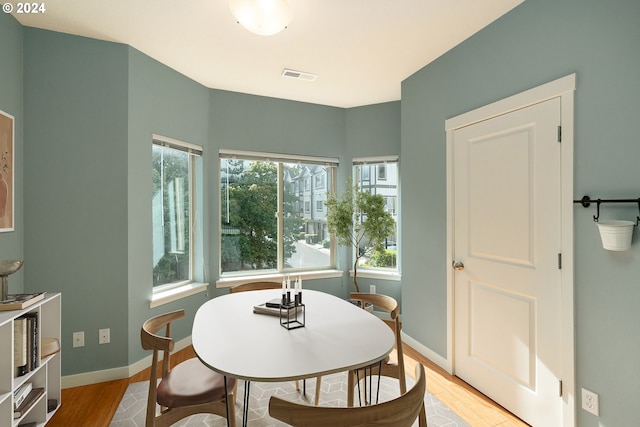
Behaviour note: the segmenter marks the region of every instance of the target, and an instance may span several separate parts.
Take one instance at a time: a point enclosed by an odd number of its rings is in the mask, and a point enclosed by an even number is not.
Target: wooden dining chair
[[[274,418],[296,427],[323,427],[327,426],[338,427],[411,427],[417,418],[419,422],[419,427],[426,427],[427,423],[424,403],[425,387],[425,374],[423,365],[419,363],[416,367],[416,384],[407,392],[392,400],[383,403],[360,407],[315,407],[291,402],[272,396],[269,403],[269,415]]]
[[[388,313],[392,320],[396,343],[397,362],[392,362],[388,355],[382,362],[360,370],[353,370],[348,373],[348,379],[347,402],[348,406],[353,406],[354,396],[354,388],[358,385],[361,373],[366,388],[366,374],[370,376],[379,375],[399,379],[400,394],[406,393],[406,381],[403,352],[401,336],[401,329],[399,317],[399,307],[397,302],[394,298],[380,294],[358,293],[350,293],[350,298],[356,301],[360,301],[361,307],[365,308],[367,303],[373,305],[373,307]],[[371,386],[369,390],[371,393]]]
[[[281,289],[283,284],[279,282],[267,281],[257,281],[255,282],[249,282],[237,285],[230,288],[230,293],[242,292],[258,290],[277,289]],[[316,406],[319,404],[319,400],[322,377],[320,376],[316,378],[316,383],[315,398],[314,402]],[[300,381],[296,381],[296,390],[300,392],[299,382]]]
[[[146,350],[153,350],[150,380],[146,414],[146,427],[170,426],[179,420],[191,415],[199,413],[209,413],[219,415],[228,419],[230,427],[235,427],[235,401],[236,379],[226,378],[227,395],[225,398],[225,377],[207,367],[198,358],[191,358],[173,367],[170,366],[170,355],[174,348],[175,343],[171,336],[171,323],[185,316],[184,309],[156,316],[145,321],[141,329],[141,345]],[[165,336],[156,334],[165,327]],[[156,404],[160,405],[160,414],[156,413]],[[163,352],[161,368],[159,357],[160,352]],[[160,369],[160,380],[158,383],[158,373]]]

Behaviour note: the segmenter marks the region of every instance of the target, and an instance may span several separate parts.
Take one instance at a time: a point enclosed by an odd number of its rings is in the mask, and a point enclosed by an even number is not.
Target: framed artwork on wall
[[[14,231],[14,141],[15,137],[14,128],[14,117],[0,110],[0,232]]]

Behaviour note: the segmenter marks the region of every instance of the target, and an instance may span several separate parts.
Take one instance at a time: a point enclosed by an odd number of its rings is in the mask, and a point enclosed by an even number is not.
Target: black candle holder
[[[283,300],[280,306],[280,325],[289,330],[300,328],[305,326],[306,315],[305,312],[305,306],[302,302],[301,293],[296,294],[293,301],[290,300],[289,294],[288,292],[286,298],[283,294]]]

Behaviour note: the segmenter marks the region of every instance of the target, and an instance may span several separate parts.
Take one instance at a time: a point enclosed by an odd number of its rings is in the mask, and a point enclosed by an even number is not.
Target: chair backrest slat
[[[277,282],[269,281],[260,281],[256,282],[251,282],[245,283],[238,285],[229,288],[229,292],[232,293],[249,291],[258,290],[277,289],[281,288],[282,284]]]
[[[418,417],[420,427],[426,427],[426,420],[424,404],[425,386],[425,375],[423,366],[419,363],[416,367],[416,384],[408,392],[393,400],[379,404],[363,407],[350,407],[345,408],[321,407],[310,406],[291,402],[275,397],[271,397],[269,405],[269,413],[272,417],[296,427],[324,427],[329,425],[335,427],[363,427],[367,426],[386,427],[411,427]]]

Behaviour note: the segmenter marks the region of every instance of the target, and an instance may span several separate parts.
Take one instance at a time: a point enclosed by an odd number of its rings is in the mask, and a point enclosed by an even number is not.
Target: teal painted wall
[[[402,109],[403,247],[421,250],[405,250],[403,262],[403,320],[405,332],[440,355],[446,356],[446,235],[445,140],[444,123],[446,119],[575,72],[577,76],[577,89],[575,93],[575,200],[585,194],[603,198],[637,198],[640,194],[640,169],[637,164],[640,154],[636,125],[640,114],[640,88],[637,71],[640,67],[640,3],[635,0],[617,0],[606,2],[591,0],[529,0],[404,81],[402,85]],[[610,427],[640,425],[640,416],[635,408],[640,389],[640,343],[636,327],[640,323],[638,273],[640,269],[640,246],[636,235],[631,250],[619,254],[603,250],[592,218],[594,211],[575,206],[575,299],[577,402],[577,425],[581,427],[602,426]],[[600,418],[580,410],[579,391],[582,386],[600,394]],[[602,207],[608,218],[632,219],[638,215],[637,206]]]
[[[0,259],[24,259],[23,184],[24,169],[23,140],[24,119],[23,110],[23,72],[22,45],[23,31],[22,26],[10,15],[0,13],[0,110],[14,117],[14,231],[0,233]],[[24,291],[24,268],[9,277],[9,293],[18,293]]]
[[[65,350],[62,362],[63,375],[92,371],[126,365],[127,319],[127,87],[127,46],[30,28],[24,28],[25,189],[25,279],[28,289],[62,292],[62,346]],[[112,344],[98,346],[98,329],[110,327]],[[72,335],[73,331],[85,331],[85,347],[72,349]]]
[[[152,133],[203,146],[203,163],[216,154],[208,148],[209,117],[209,90],[201,85],[132,48],[128,48],[128,155],[127,159],[128,179],[128,301],[128,363],[135,362],[150,354],[141,348],[139,330],[145,320],[155,315],[178,309],[185,309],[185,318],[175,324],[171,334],[178,340],[190,336],[193,318],[198,307],[209,298],[206,293],[201,293],[152,309],[148,308],[152,293],[152,228],[151,219],[152,178],[151,171]],[[205,258],[198,258],[194,267],[196,281],[204,281],[203,266]],[[209,203],[206,191],[201,191],[205,198],[198,200],[199,211],[195,216],[201,219]],[[208,247],[210,240],[208,232],[202,233],[203,222],[198,220],[197,225],[204,240],[204,247]]]
[[[351,161],[354,157],[396,155],[400,156],[400,130],[401,106],[400,101],[389,102],[352,108],[345,110],[347,126],[346,131],[346,147],[347,151],[345,168],[344,172],[350,175],[352,170]],[[385,280],[361,277],[359,272],[358,277],[358,282],[361,292],[369,292],[369,285],[375,285],[377,293],[385,294],[394,298],[401,304],[401,292],[402,282],[395,280]],[[348,269],[352,269],[352,250],[342,250],[341,255],[347,259]],[[350,279],[349,291],[353,293],[355,289]],[[399,166],[401,170],[403,159],[400,157]],[[403,264],[402,255],[399,261]],[[400,211],[401,219],[404,212]]]

